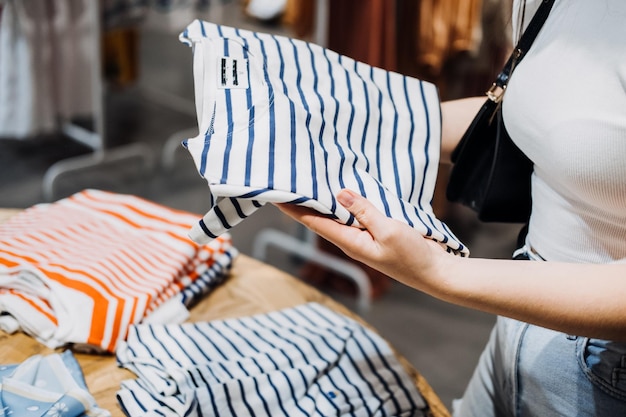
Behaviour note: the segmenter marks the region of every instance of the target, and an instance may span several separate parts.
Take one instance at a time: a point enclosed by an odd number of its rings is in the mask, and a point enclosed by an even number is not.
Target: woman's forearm
[[[436,297],[446,301],[495,314],[502,315],[567,333],[614,340],[626,340],[626,272],[626,264],[576,264],[534,261],[493,260],[487,259],[463,259],[446,256],[439,271],[443,285],[425,290]]]

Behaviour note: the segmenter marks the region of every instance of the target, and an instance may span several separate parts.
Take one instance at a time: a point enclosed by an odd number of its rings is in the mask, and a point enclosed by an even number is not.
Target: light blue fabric
[[[0,387],[0,415],[26,416],[71,417],[93,416],[103,417],[110,416],[109,411],[98,408],[94,399],[88,391],[80,366],[70,350],[59,354],[52,354],[47,356],[37,355],[32,356],[20,364],[0,365],[0,376],[2,383]]]
[[[499,317],[462,399],[454,402],[453,417],[552,417],[556,416],[597,417],[626,416],[626,344],[569,335],[503,317]],[[540,256],[527,250],[530,261],[540,261]]]
[[[535,417],[558,416],[597,417],[626,416],[626,344],[572,336],[505,318],[499,318],[477,368],[461,401],[455,403],[454,417],[485,417],[496,416]]]

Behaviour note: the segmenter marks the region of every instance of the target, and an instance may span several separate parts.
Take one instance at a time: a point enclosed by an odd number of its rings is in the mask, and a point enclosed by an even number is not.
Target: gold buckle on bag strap
[[[495,82],[486,93],[488,99],[496,103],[500,103],[504,95],[505,89],[506,91],[506,86],[503,87],[498,85]]]
[[[521,48],[516,48],[513,52],[502,72],[498,76],[496,80],[486,93],[488,99],[498,104],[502,101],[509,79],[518,62],[522,59],[524,52]]]

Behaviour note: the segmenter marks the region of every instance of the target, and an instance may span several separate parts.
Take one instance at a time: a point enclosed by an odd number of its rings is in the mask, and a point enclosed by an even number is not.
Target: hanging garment
[[[317,0],[286,0],[285,9],[283,14],[281,17],[281,23],[290,29],[290,33],[294,33],[294,37],[302,39],[307,38],[313,35],[317,35],[315,32],[317,5]]]
[[[120,28],[112,28],[105,32],[103,36],[104,76],[109,83],[116,88],[121,88],[129,86],[136,82],[139,77],[140,57],[139,51],[140,45],[140,33],[138,28],[134,27],[122,27]]]
[[[349,225],[359,226],[353,216],[336,202],[335,195],[343,188],[350,188],[366,197],[388,216],[405,222],[454,253],[466,255],[468,251],[433,213],[430,205],[438,168],[441,129],[440,106],[436,87],[432,84],[364,64],[310,43],[288,38],[235,29],[196,20],[181,35],[181,40],[193,46],[193,63],[199,135],[182,143],[191,154],[201,176],[207,180],[211,197],[211,209],[189,232],[195,242],[206,242],[225,232],[268,202],[298,204],[309,207]]]
[[[87,117],[93,115],[94,105],[94,74],[100,75],[100,68],[96,68],[94,48],[100,45],[100,33],[97,32],[94,20],[98,15],[89,4],[89,0],[53,0],[54,12],[52,19],[53,42],[53,82],[55,86],[55,113],[62,122],[66,122],[76,117]]]
[[[0,23],[0,107],[0,138],[27,139],[34,136],[58,131],[61,124],[75,117],[91,116],[93,112],[93,99],[94,47],[99,44],[99,35],[95,30],[93,20],[98,17],[89,0],[56,0],[52,1],[26,0],[5,0]]]
[[[165,326],[144,325],[132,326],[127,341],[121,345],[116,354],[119,365],[134,372],[138,379],[123,381],[117,396],[122,409],[129,415],[198,416],[208,415],[231,416],[327,416],[331,415],[372,416],[426,416],[428,408],[423,398],[394,355],[387,343],[378,335],[352,320],[316,303],[302,305],[266,314],[233,319]]]
[[[181,309],[161,307],[169,302],[190,306],[225,280],[236,252],[227,234],[206,245],[197,245],[186,236],[187,229],[198,219],[196,215],[172,209],[132,196],[94,190],[86,190],[54,203],[37,205],[19,213],[0,226],[0,312],[8,313],[16,319],[22,329],[52,349],[69,343],[113,352],[118,342],[124,339],[129,325],[140,322],[157,309],[161,320],[166,320],[169,310],[178,317]]]
[[[135,27],[143,23],[149,10],[152,1],[148,0],[101,0],[102,24],[105,32],[111,29],[122,28]]]
[[[20,137],[50,131],[56,128],[56,120],[52,79],[53,75],[48,72],[53,67],[51,23],[51,6],[48,2],[11,0],[5,2],[0,23],[0,83],[0,137]]]
[[[483,0],[420,0],[419,21],[417,27],[417,62],[428,70],[431,75],[438,76],[447,60],[462,52],[472,52],[477,53],[480,45],[482,34],[481,12],[483,8]]]
[[[370,65],[392,71],[398,71],[398,37],[407,35],[399,32],[397,11],[398,5],[397,0],[342,0],[327,2],[327,29],[328,37],[326,47],[334,51]]]
[[[84,380],[82,371],[71,351],[67,350],[62,353],[44,356],[40,355],[35,355],[18,364],[0,365],[0,416],[14,416],[87,417],[107,417],[111,415],[109,411],[99,408],[89,391]]]

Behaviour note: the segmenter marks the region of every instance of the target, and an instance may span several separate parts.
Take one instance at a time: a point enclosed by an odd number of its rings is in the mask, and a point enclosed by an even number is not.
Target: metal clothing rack
[[[294,237],[284,232],[271,228],[263,229],[257,234],[253,243],[253,251],[252,256],[257,259],[262,261],[266,261],[267,253],[267,248],[271,246],[308,261],[340,274],[353,281],[357,288],[357,309],[361,312],[365,312],[369,310],[371,303],[371,284],[368,276],[363,269],[344,259],[320,250],[316,245],[318,237],[313,232],[301,226],[304,235],[302,239]]]
[[[75,157],[68,158],[57,162],[50,166],[43,177],[43,196],[46,201],[50,201],[54,198],[55,184],[59,177],[67,173],[127,159],[137,159],[145,161],[143,167],[146,172],[153,168],[153,159],[150,147],[142,143],[133,143],[126,145],[122,145],[111,148],[107,142],[106,131],[105,90],[102,72],[102,60],[100,36],[101,32],[102,5],[100,1],[86,1],[85,6],[89,8],[88,12],[91,18],[94,44],[92,48],[93,69],[91,73],[91,85],[93,101],[93,131],[70,122],[63,123],[62,132],[72,139],[92,149],[92,153]]]

